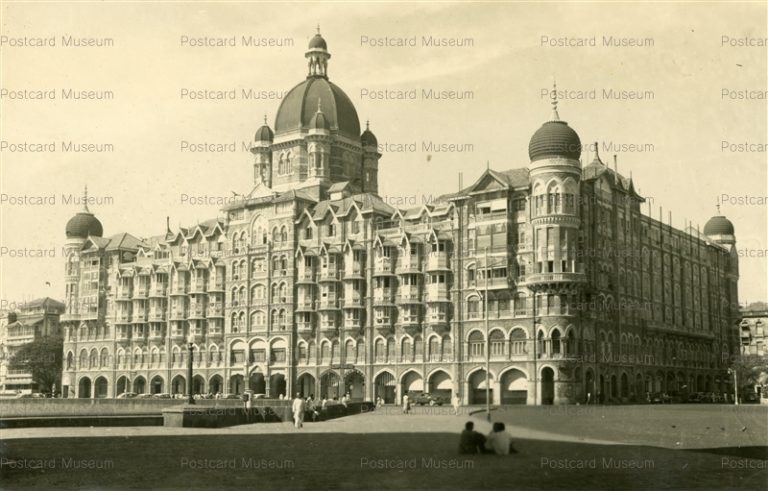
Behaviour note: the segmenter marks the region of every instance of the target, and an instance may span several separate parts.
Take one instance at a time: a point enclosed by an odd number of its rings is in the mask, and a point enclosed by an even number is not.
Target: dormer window
[[[312,239],[313,237],[313,231],[311,226],[307,226],[305,230],[305,239]]]
[[[327,227],[327,236],[332,237],[334,237],[336,234],[336,225],[334,224],[329,224]]]

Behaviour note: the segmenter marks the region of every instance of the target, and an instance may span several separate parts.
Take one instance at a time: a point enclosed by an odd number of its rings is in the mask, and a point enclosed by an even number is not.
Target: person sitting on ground
[[[513,450],[510,436],[505,430],[505,425],[501,422],[494,422],[492,431],[489,434],[486,440],[485,445],[486,450],[487,450],[498,455],[509,455]]]
[[[487,453],[485,446],[486,438],[478,432],[474,430],[474,424],[471,420],[465,423],[465,429],[461,432],[459,447],[459,454],[468,454]]]

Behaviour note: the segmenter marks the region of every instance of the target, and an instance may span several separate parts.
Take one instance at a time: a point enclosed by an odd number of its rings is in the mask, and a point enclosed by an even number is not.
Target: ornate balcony
[[[394,331],[394,323],[391,318],[374,318],[374,326],[376,330],[379,334],[384,335],[392,334]]]
[[[205,308],[202,306],[196,306],[192,305],[194,306],[190,306],[188,313],[188,319],[204,319],[206,316]]]
[[[186,295],[188,291],[186,285],[174,285],[171,289],[171,295]]]
[[[131,300],[132,296],[130,289],[131,288],[123,287],[119,287],[116,293],[115,299],[119,301]]]
[[[374,267],[373,276],[390,276],[394,275],[393,266],[393,262],[391,257],[380,257],[375,259],[374,263]]]
[[[397,264],[396,271],[398,275],[407,274],[422,273],[421,268],[421,260],[419,256],[407,256],[401,257]]]
[[[450,270],[450,262],[448,258],[448,254],[445,252],[432,252],[428,254],[426,264],[426,271],[443,271]]]
[[[390,290],[374,289],[374,295],[373,302],[375,307],[390,307],[395,305],[393,296],[393,292]]]
[[[357,263],[353,263],[352,265],[345,268],[344,273],[344,280],[365,280],[365,275],[364,270],[361,264]]]
[[[339,298],[329,297],[327,298],[321,298],[318,302],[318,310],[335,310],[339,309]]]
[[[343,303],[344,308],[364,308],[364,296],[356,296],[348,296],[344,298],[344,305]]]
[[[297,277],[297,284],[310,284],[315,283],[315,274],[313,270],[308,268],[303,268],[298,270]]]
[[[132,323],[142,323],[147,322],[149,317],[148,313],[145,309],[144,311],[134,311],[132,317]]]
[[[163,284],[155,284],[150,288],[149,295],[151,297],[165,297],[167,294],[167,285]]]
[[[321,321],[320,326],[320,330],[323,335],[327,337],[331,337],[337,335],[339,327],[338,322],[334,321]]]
[[[339,270],[331,268],[324,268],[320,270],[318,280],[320,282],[331,282],[340,281],[343,273]]]
[[[133,291],[133,295],[132,295],[134,299],[146,299],[149,293],[149,288],[146,286],[141,286],[136,288]]]
[[[303,322],[297,322],[297,333],[301,336],[306,338],[314,334],[314,322],[310,321],[311,322],[307,322],[301,321]]]
[[[315,311],[315,300],[311,298],[299,298],[296,304],[295,311],[300,312]]]
[[[217,317],[223,317],[224,315],[224,309],[222,305],[220,304],[216,304],[214,305],[209,305],[207,311],[207,316],[208,318]]]
[[[224,282],[223,280],[219,280],[217,281],[209,281],[209,284],[207,289],[209,293],[212,292],[224,292]]]
[[[130,312],[118,312],[116,315],[116,322],[121,323],[130,323],[131,319],[131,315]]]
[[[566,284],[580,285],[586,283],[587,279],[585,273],[575,272],[563,272],[559,273],[536,273],[522,276],[518,279],[520,283],[529,287],[545,287],[549,285],[556,286],[560,286]]]
[[[397,305],[410,304],[421,304],[423,301],[423,295],[416,289],[401,289],[400,292],[401,293],[397,298]]]
[[[187,314],[185,310],[181,309],[173,309],[170,314],[170,320],[186,320],[187,316]]]

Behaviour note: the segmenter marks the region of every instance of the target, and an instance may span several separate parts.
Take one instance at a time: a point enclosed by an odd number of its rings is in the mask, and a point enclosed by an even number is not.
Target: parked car
[[[23,399],[31,398],[34,399],[44,399],[45,395],[41,393],[24,393],[16,395],[16,398]]]
[[[221,398],[224,399],[242,399],[242,395],[231,393],[226,393],[228,394],[223,394]]]
[[[154,394],[145,393],[143,394],[137,394],[136,397],[138,399],[149,399],[154,397]]]
[[[668,394],[664,393],[654,393],[651,397],[651,403],[658,404],[662,404],[669,403],[671,402],[671,398]]]
[[[138,394],[133,392],[123,392],[117,396],[117,399],[130,399],[135,398],[139,395]]]
[[[172,398],[170,393],[159,393],[157,394],[153,394],[152,398],[163,399],[168,399]]]
[[[745,403],[757,403],[759,402],[759,398],[757,393],[753,392],[746,392],[741,400]]]
[[[691,403],[699,403],[703,402],[702,399],[702,394],[700,393],[693,393],[688,396],[686,402]]]
[[[412,401],[413,404],[417,404],[423,406],[427,404],[431,406],[437,405],[440,406],[445,402],[440,396],[429,394],[431,393],[421,393],[413,396]]]

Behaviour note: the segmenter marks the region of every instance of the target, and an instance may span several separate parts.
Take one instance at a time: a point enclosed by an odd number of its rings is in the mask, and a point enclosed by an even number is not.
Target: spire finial
[[[267,125],[267,115],[265,112],[264,117],[264,124]]]
[[[366,120],[366,130],[369,130],[369,120]]]
[[[322,102],[320,97],[318,97],[317,102],[317,111],[318,113],[322,112],[321,105]]]
[[[318,36],[320,33],[320,29],[319,22],[316,27],[317,32]]]
[[[720,205],[719,200],[716,204],[716,207],[718,215],[720,214]]]
[[[551,94],[552,116],[552,121],[558,121],[560,120],[557,108],[558,105],[556,81],[553,76],[553,89]]]
[[[490,163],[488,159],[486,163],[487,167],[487,170],[490,170]]]
[[[83,200],[83,206],[84,210],[86,213],[90,213],[87,203],[88,203],[88,192],[87,185],[86,183],[84,187]]]

